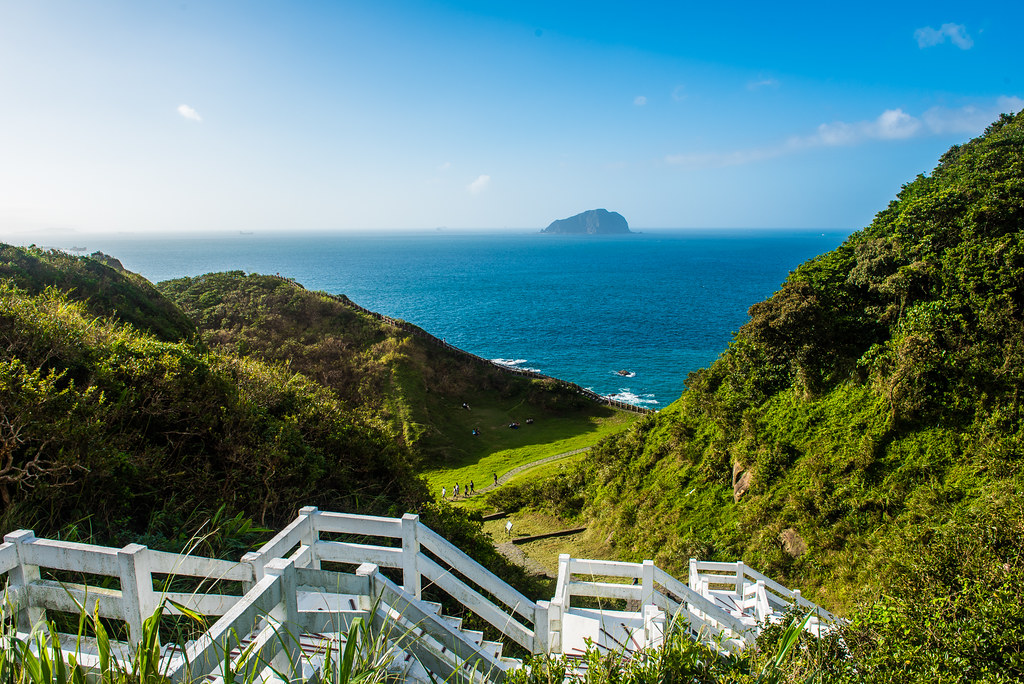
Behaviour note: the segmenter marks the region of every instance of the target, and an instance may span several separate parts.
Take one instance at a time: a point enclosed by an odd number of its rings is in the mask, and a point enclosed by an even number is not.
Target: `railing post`
[[[378,565],[370,563],[362,563],[357,567],[356,574],[359,577],[363,577],[367,578],[367,594],[360,597],[360,610],[369,610],[376,597],[375,579],[379,571]],[[372,622],[374,616],[370,615],[368,619]]]
[[[135,649],[139,644],[143,636],[143,623],[156,609],[147,547],[133,543],[118,550],[117,555],[121,588],[121,602],[124,619],[128,626],[131,648]]]
[[[763,580],[756,581],[755,614],[758,625],[766,623],[770,610],[770,606],[768,605],[765,584]]]
[[[562,653],[562,629],[564,613],[563,603],[561,598],[557,597],[549,603],[547,615],[548,619],[548,653],[557,655]]]
[[[414,514],[405,513],[401,520],[402,548],[403,587],[406,592],[414,596],[417,600],[421,598],[421,579],[418,562],[420,551],[420,546],[418,536],[419,516]]]
[[[799,608],[801,599],[802,598],[800,590],[793,590],[792,595],[793,593],[793,606]]]
[[[240,563],[249,565],[252,570],[252,582],[242,582],[243,593],[248,593],[264,576],[264,568],[261,554],[255,551],[251,551],[244,554],[240,560]]]
[[[563,612],[571,606],[571,597],[569,587],[571,580],[570,564],[571,558],[569,554],[560,554],[558,576],[556,587],[555,599],[561,604]]]
[[[644,560],[641,569],[641,612],[643,613],[646,606],[654,605],[654,565],[653,560]]]
[[[699,585],[698,560],[690,557],[689,562],[688,585],[691,590],[699,592]]]
[[[297,599],[297,590],[294,561],[281,558],[270,559],[265,568],[265,575],[281,577],[281,603],[271,609],[269,617],[278,623],[275,627],[282,650],[272,660],[272,666],[282,672],[288,672],[293,665],[298,664],[302,654],[300,638],[302,631],[300,626]]]
[[[316,543],[319,541],[319,512],[317,507],[313,506],[306,506],[299,509],[299,516],[307,519],[308,528],[306,533],[303,537],[302,542],[310,547],[310,566],[314,569],[321,569],[320,560],[317,553]]]
[[[644,646],[648,648],[661,646],[664,642],[664,638],[666,618],[666,614],[656,606],[652,605],[644,605],[642,608],[645,642]]]
[[[745,569],[744,562],[740,561],[736,563],[736,582],[735,589],[738,600],[742,600],[745,593],[746,584]]]
[[[15,544],[18,554],[19,564],[9,572],[9,587],[17,593],[18,629],[24,632],[30,632],[33,626],[43,620],[45,616],[45,610],[39,607],[32,606],[29,600],[28,584],[40,579],[40,570],[38,566],[25,564],[24,559],[23,545],[32,544],[36,539],[32,530],[18,530],[4,536],[4,542]]]
[[[534,641],[533,654],[551,654],[550,623],[550,613],[549,615],[550,602],[541,600],[537,602],[534,614]]]

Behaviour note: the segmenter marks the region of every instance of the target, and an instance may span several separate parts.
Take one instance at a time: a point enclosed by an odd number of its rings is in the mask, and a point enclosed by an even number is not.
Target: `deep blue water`
[[[590,388],[597,392],[657,408],[677,399],[688,373],[711,363],[726,347],[732,335],[746,320],[748,307],[775,292],[791,270],[805,260],[835,248],[849,232],[659,230],[624,236],[563,236],[534,233],[436,232],[285,236],[239,235],[218,238],[132,239],[99,236],[84,243],[89,252],[100,249],[154,282],[227,269],[289,276],[309,289],[345,294],[366,308],[410,321],[461,348],[487,358],[504,359]],[[619,377],[619,369],[636,373],[632,378]]]

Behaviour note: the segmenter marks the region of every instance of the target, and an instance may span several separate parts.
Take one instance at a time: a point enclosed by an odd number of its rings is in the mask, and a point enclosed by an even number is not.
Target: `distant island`
[[[554,221],[546,228],[540,232],[544,233],[571,234],[626,234],[631,233],[626,220],[622,215],[616,212],[609,212],[604,209],[592,209],[571,217]]]

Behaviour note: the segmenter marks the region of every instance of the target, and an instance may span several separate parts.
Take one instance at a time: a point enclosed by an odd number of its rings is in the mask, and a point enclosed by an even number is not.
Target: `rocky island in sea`
[[[622,234],[631,233],[626,220],[622,215],[616,212],[609,212],[604,209],[592,209],[571,217],[554,221],[546,228],[540,232],[544,233],[571,234]]]

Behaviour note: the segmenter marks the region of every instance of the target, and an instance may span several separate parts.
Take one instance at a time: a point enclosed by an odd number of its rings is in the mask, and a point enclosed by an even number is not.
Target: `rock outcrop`
[[[609,212],[604,209],[595,209],[586,211],[571,217],[554,221],[541,232],[546,233],[569,234],[624,234],[631,233],[626,220],[622,215],[616,212]]]

